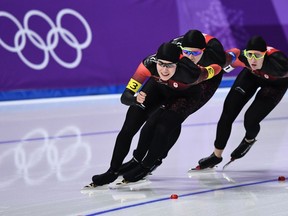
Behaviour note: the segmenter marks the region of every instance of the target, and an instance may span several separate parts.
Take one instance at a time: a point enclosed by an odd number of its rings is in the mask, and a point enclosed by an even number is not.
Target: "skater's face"
[[[184,56],[190,59],[190,60],[196,64],[199,62],[202,57],[204,49],[195,48],[189,47],[181,47],[183,56]]]
[[[158,73],[160,77],[163,81],[167,81],[168,80],[175,74],[177,66],[177,64],[166,60],[158,59],[156,65]]]
[[[264,59],[266,52],[262,52],[255,50],[250,50],[248,51],[244,50],[244,54],[247,59],[248,62],[252,70],[254,70],[261,69],[263,65]]]

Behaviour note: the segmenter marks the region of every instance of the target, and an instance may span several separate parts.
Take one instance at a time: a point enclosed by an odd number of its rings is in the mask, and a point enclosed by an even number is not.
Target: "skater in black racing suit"
[[[93,176],[92,179],[93,182],[86,187],[94,187],[108,184],[114,181],[121,173],[119,169],[128,153],[134,136],[138,132],[140,128],[153,112],[156,109],[167,100],[171,97],[195,84],[212,77],[220,72],[222,68],[218,65],[210,65],[209,68],[201,67],[197,66],[186,57],[180,59],[181,50],[177,45],[169,43],[164,43],[159,48],[156,55],[149,56],[143,60],[130,80],[124,92],[121,97],[121,102],[130,106],[127,112],[125,121],[122,128],[117,137],[110,165],[108,171],[102,174]],[[145,80],[150,77],[149,81],[140,89]],[[135,96],[138,91],[139,93]]]
[[[231,134],[232,124],[247,102],[256,94],[255,98],[250,106],[248,107],[244,117],[244,125],[246,133],[240,144],[231,154],[231,161],[243,157],[249,150],[256,141],[256,138],[260,130],[260,122],[274,109],[284,96],[288,86],[288,60],[286,55],[282,52],[272,47],[266,45],[265,40],[259,36],[254,36],[249,41],[245,50],[239,51],[241,50],[235,48],[229,51],[230,55],[236,60],[225,70],[230,70],[236,67],[240,66],[244,67],[237,77],[225,100],[221,116],[217,126],[216,138],[214,144],[215,148],[213,153],[209,157],[201,159],[199,162],[199,168],[203,169],[214,166],[222,161],[222,153]]]
[[[147,121],[141,131],[139,141],[136,149],[134,150],[132,159],[121,167],[124,179],[129,182],[134,182],[143,178],[151,172],[162,163],[162,159],[167,157],[169,151],[176,142],[180,134],[182,124],[188,116],[195,112],[206,104],[214,94],[218,88],[222,78],[223,69],[219,74],[210,79],[200,83],[182,92],[183,94],[175,97],[166,103],[164,109],[159,109]],[[190,30],[182,37],[173,40],[172,43],[178,44],[182,49],[183,55],[188,57],[193,63],[203,66],[208,66],[212,64],[217,64],[223,67],[226,61],[226,55],[222,45],[217,39],[209,35],[204,34],[197,30]]]

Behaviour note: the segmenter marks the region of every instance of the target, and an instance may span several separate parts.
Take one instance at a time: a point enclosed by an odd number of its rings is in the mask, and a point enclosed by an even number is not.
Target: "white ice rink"
[[[278,181],[279,176],[288,177],[288,111],[288,98],[287,94],[280,103],[261,124],[261,130],[256,143],[245,157],[233,163],[223,171],[222,167],[230,159],[229,155],[240,142],[244,136],[243,119],[243,111],[239,116],[234,124],[231,137],[225,150],[222,163],[214,171],[191,173],[186,172],[192,167],[196,166],[199,159],[212,153],[217,121],[220,116],[224,99],[227,93],[227,89],[219,89],[213,98],[200,110],[185,121],[183,127],[181,136],[162,165],[150,177],[151,184],[139,188],[101,189],[82,192],[81,187],[91,182],[91,177],[107,170],[109,165],[116,136],[123,123],[127,107],[121,104],[118,95],[54,99],[5,102],[0,102],[0,171],[0,216],[70,216],[99,215],[136,216],[141,215],[164,216],[288,216],[288,186],[287,181]],[[138,138],[138,133],[133,142],[130,153],[126,159],[129,160]],[[177,194],[179,199],[170,199],[170,194]]]

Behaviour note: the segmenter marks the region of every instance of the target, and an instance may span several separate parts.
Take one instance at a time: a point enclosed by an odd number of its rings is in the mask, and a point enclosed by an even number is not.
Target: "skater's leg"
[[[167,157],[170,150],[174,145],[177,141],[181,133],[181,127],[182,129],[181,125],[178,125],[169,135],[169,136],[167,140],[167,144],[165,148],[164,147],[163,152],[161,158],[162,159],[163,159]]]
[[[233,160],[241,158],[246,155],[246,154],[250,149],[255,142],[258,134],[260,130],[260,123],[277,105],[281,100],[286,92],[287,88],[286,86],[278,86],[277,88],[273,87],[263,87],[258,91],[256,96],[254,100],[250,106],[247,110],[244,117],[244,124],[246,132],[245,136],[240,144],[231,154],[231,159]]]
[[[133,156],[136,160],[141,161],[143,160],[147,153],[150,146],[150,144],[152,141],[155,130],[155,128],[157,125],[158,120],[160,119],[162,114],[165,111],[162,109],[158,109],[153,115],[149,117],[149,120],[145,123],[140,132],[139,140],[136,148],[133,152]]]
[[[158,119],[156,128],[155,129],[152,142],[151,141],[150,147],[148,153],[144,159],[141,164],[134,169],[128,172],[123,175],[124,179],[130,182],[134,182],[137,181],[146,176],[150,173],[157,161],[163,154],[163,148],[165,149],[167,147],[167,143],[169,143],[167,140],[168,137],[167,134],[169,135],[171,131],[172,131],[177,127],[181,126],[182,121],[183,123],[183,118],[176,113],[171,111],[166,111],[161,115],[161,119]]]
[[[271,87],[264,87],[259,90],[256,95],[255,99],[246,112],[244,118],[244,124],[246,132],[245,138],[248,139],[255,139],[255,138],[258,134],[260,130],[260,123],[278,104],[286,93],[287,88],[288,87],[285,86],[281,87],[277,87],[279,88]]]
[[[250,99],[253,95],[257,89],[257,88],[252,89],[254,88],[249,89],[249,91],[245,90],[236,84],[231,89],[228,94],[224,102],[223,109],[220,119],[218,122],[217,127],[216,136],[215,143],[214,141],[215,148],[223,150],[226,146],[228,140],[230,136],[232,128],[232,125],[235,120],[245,105]]]
[[[212,167],[216,165],[222,161],[222,153],[226,145],[231,133],[233,123],[245,105],[255,93],[257,89],[257,86],[254,86],[253,78],[250,77],[247,71],[243,70],[239,75],[235,81],[224,102],[222,113],[217,125],[216,134],[216,138],[214,144],[215,148],[212,154],[208,157],[203,158],[199,160],[199,166],[203,169],[210,167]],[[214,157],[218,158],[216,161]]]
[[[116,140],[110,165],[110,168],[105,173],[93,176],[92,181],[95,186],[101,186],[112,182],[117,179],[119,173],[118,171],[124,159],[128,153],[131,145],[132,140],[135,135],[146,120],[147,119],[145,111],[141,108],[137,106],[130,106],[127,112],[125,120],[121,130],[118,135]]]
[[[122,164],[124,159],[127,155],[130,149],[132,140],[135,135],[139,130],[146,120],[147,119],[147,115],[144,110],[141,110],[141,108],[136,106],[131,106],[128,110],[125,121],[116,139],[116,141],[113,152],[112,159],[110,165],[110,167],[114,169],[114,170],[118,170]]]
[[[151,173],[156,170],[156,168],[160,166],[162,164],[162,160],[166,158],[167,157],[170,150],[174,145],[179,137],[181,132],[181,126],[179,126],[173,130],[169,136],[169,138],[167,140],[167,146],[163,148],[162,155],[158,158],[154,164],[150,169],[150,173]]]
[[[244,99],[240,93],[234,89],[228,93],[228,94],[225,100],[223,110],[219,121],[218,122],[217,127],[216,138],[214,144],[215,148],[213,153],[209,156],[201,159],[198,161],[200,169],[204,169],[206,168],[213,167],[218,164],[222,161],[222,153],[230,136],[233,122],[236,118],[247,101],[247,99],[244,100]]]
[[[142,128],[140,132],[139,140],[136,148],[133,152],[133,158],[127,162],[121,165],[119,169],[119,174],[122,175],[127,172],[135,168],[143,159],[147,153],[148,150],[152,139],[153,138],[152,134],[154,133],[154,129],[157,121],[157,119],[161,114],[163,110],[159,109],[153,113],[154,114],[149,117],[149,121],[146,122]]]
[[[161,119],[158,119],[157,125],[155,128],[153,139],[150,145],[150,147],[148,153],[142,162],[144,166],[148,167],[152,167],[158,158],[161,157],[164,153],[167,154],[167,150],[171,149],[171,148],[175,143],[177,139],[179,134],[175,133],[176,136],[172,139],[171,139],[170,135],[171,135],[173,131],[179,131],[179,128],[184,120],[182,116],[177,113],[173,111],[167,110],[161,114]]]

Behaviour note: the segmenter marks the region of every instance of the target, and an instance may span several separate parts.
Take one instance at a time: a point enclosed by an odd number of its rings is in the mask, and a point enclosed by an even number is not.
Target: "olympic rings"
[[[0,165],[2,171],[6,163],[9,169],[6,168],[9,173],[10,178],[0,179],[0,187],[6,187],[10,185],[20,178],[23,178],[24,182],[31,185],[40,184],[52,175],[56,175],[57,179],[61,181],[66,181],[77,178],[83,174],[89,166],[92,156],[90,146],[82,140],[81,133],[78,127],[72,126],[67,126],[55,134],[52,139],[45,129],[39,128],[28,133],[24,136],[16,147],[8,149],[0,154]],[[75,166],[75,163],[80,166],[78,172],[70,172],[71,166]],[[62,138],[67,137],[68,133],[69,140]]]
[[[66,8],[59,11],[56,17],[56,24],[52,21],[50,17],[41,11],[37,10],[31,10],[26,13],[23,20],[23,27],[16,17],[9,13],[5,11],[0,11],[0,17],[4,17],[8,19],[14,23],[18,29],[14,36],[14,44],[10,45],[2,39],[0,37],[0,46],[9,51],[17,54],[24,64],[33,69],[37,70],[41,70],[45,68],[49,63],[49,53],[55,61],[63,67],[71,69],[77,67],[80,63],[82,59],[82,50],[86,48],[91,44],[92,38],[92,32],[90,27],[88,23],[81,14],[74,10]],[[77,18],[82,24],[86,32],[86,38],[84,42],[80,43],[76,36],[70,31],[62,26],[62,18],[66,15],[71,15]],[[76,50],[76,57],[73,61],[69,62],[65,61],[59,57],[55,50],[59,42],[59,36],[67,45]],[[43,51],[44,55],[43,61],[39,63],[33,63],[23,54],[23,50],[26,45],[27,39],[37,48]],[[44,39],[35,31],[30,28],[29,24],[32,16],[37,16],[47,22],[50,27],[45,39]]]

